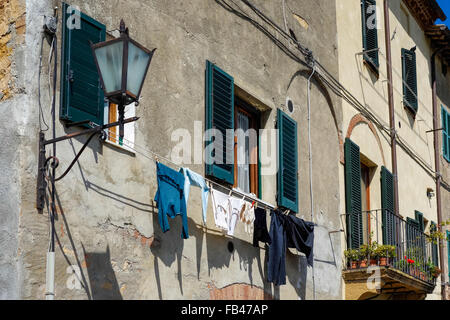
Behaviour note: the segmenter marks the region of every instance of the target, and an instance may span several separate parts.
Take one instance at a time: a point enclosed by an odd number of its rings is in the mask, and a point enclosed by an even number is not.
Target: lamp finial
[[[120,26],[119,30],[121,34],[125,34],[128,35],[128,29],[125,25],[125,23],[123,19],[122,18],[120,22]]]

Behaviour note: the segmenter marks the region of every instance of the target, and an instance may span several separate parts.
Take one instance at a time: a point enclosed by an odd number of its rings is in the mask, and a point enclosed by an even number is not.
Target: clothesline
[[[129,149],[151,160],[155,161],[159,161],[160,158],[167,162],[176,167],[177,170],[180,170],[182,168],[177,164],[169,159],[158,154],[125,138],[124,137],[122,143]],[[213,180],[203,177],[207,181],[221,188],[226,190],[230,193],[238,194],[259,204],[263,205],[263,208],[267,209],[268,208],[273,210],[277,208],[277,207],[269,203],[254,197],[249,194],[243,192],[234,188],[232,189],[222,185]],[[314,223],[314,226],[320,227],[325,229],[329,231],[330,233],[340,231],[342,230],[335,230],[331,231],[328,227]],[[119,143],[119,139],[112,136],[109,131],[111,129],[107,129],[108,132],[106,134],[109,138]],[[142,152],[137,150],[128,144],[132,144],[136,147],[138,147],[144,151]],[[143,152],[147,152],[153,155],[153,157],[150,157]]]
[[[205,177],[201,175],[205,180],[221,188],[226,190],[230,193],[238,194],[252,201],[256,202],[261,205],[265,208],[274,209],[276,208],[276,206],[255,197],[247,193],[241,191],[235,188],[232,189]],[[159,155],[152,151],[136,144],[125,138],[123,138],[123,143],[127,142],[134,144],[134,146],[138,147],[152,154],[153,154],[154,158],[148,158],[155,161],[162,159],[174,166],[179,170],[183,168],[174,162],[160,155]],[[144,155],[134,148],[127,144],[126,143],[126,147],[142,155]],[[118,138],[113,137],[107,133],[107,136],[117,142],[119,142]],[[193,172],[198,173],[192,170]]]
[[[313,248],[314,242],[314,229],[315,223],[308,223],[292,215],[287,215],[278,211],[271,211],[276,213],[271,219],[271,223],[270,232],[267,231],[266,214],[255,215],[256,212],[253,213],[253,235],[253,245],[259,247],[259,242],[269,243],[269,251],[267,267],[267,281],[273,283],[278,286],[286,284],[286,249],[291,248],[305,254],[308,264],[312,269],[314,282]],[[158,177],[158,186],[157,197],[161,197],[161,192],[160,177],[167,177],[168,181],[178,181],[176,176],[170,177],[172,169],[158,162],[160,158],[175,166],[179,172],[183,172],[182,177],[187,178],[185,169],[172,161],[153,152],[143,147],[135,145],[152,154],[154,158],[150,157],[143,152],[140,152],[131,146],[126,145],[126,147],[156,162]],[[276,209],[274,205],[269,204],[243,192],[223,186],[192,171],[194,173],[199,176],[198,179],[204,179],[209,182],[229,191],[229,198],[232,193],[238,194],[244,197],[240,202],[246,198],[263,205],[266,208]],[[182,236],[185,240],[188,238],[186,209],[184,205],[184,195],[182,195],[180,208],[183,221],[183,227]],[[233,219],[227,222],[228,226],[228,235],[233,236],[235,224],[232,223]],[[158,214],[163,214],[167,221],[164,206],[158,206]],[[169,229],[166,225],[168,221],[160,225],[164,232]],[[176,182],[177,188],[172,184],[171,188],[179,190],[180,182]],[[230,210],[234,210],[234,206],[229,199]],[[115,141],[119,139],[111,137],[108,130],[107,136]],[[215,212],[216,226],[219,226],[217,222],[218,215]],[[214,204],[214,189],[212,189],[212,199]],[[206,225],[202,225],[202,229],[208,229]],[[122,142],[131,142],[126,139],[122,139]],[[158,205],[162,203],[158,198]],[[307,233],[305,238],[302,234]],[[258,210],[263,210],[261,206]],[[162,184],[166,185],[167,181]]]

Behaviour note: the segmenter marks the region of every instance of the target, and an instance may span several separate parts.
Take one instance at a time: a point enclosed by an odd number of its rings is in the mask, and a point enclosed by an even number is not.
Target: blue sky
[[[438,3],[443,10],[445,14],[447,17],[446,21],[442,22],[444,23],[448,26],[450,27],[450,0],[437,0]],[[438,24],[443,23],[439,20],[437,20],[436,23]]]

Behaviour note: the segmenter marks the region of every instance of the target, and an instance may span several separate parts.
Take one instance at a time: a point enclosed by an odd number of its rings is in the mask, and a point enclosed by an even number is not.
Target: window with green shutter
[[[73,122],[78,122],[88,120],[98,125],[103,125],[103,115],[105,103],[100,81],[90,45],[90,40],[94,43],[105,41],[106,33],[106,29],[104,25],[88,16],[83,13],[74,11],[70,12],[69,6],[63,2],[63,9],[64,17],[62,25],[62,47],[61,70],[61,93],[60,116],[62,120]],[[80,15],[80,23],[78,28],[77,24],[69,24],[74,14]]]
[[[440,265],[439,264],[438,257],[438,248],[437,239],[435,239],[436,243],[432,242],[432,263],[436,266]],[[430,230],[432,232],[436,231],[437,230],[437,226],[435,222],[432,221],[431,223]]]
[[[234,130],[234,78],[209,61],[206,61],[206,129],[214,129],[222,135],[222,141],[214,139],[218,137],[207,137],[206,144],[207,149],[211,143],[215,143],[214,147],[211,152],[206,152],[206,174],[220,180],[232,185],[234,184],[234,134],[227,135],[227,130]],[[216,157],[217,152],[222,153]]]
[[[377,24],[376,7],[376,0],[361,0],[362,16],[362,32],[363,48],[366,53],[364,55],[364,61],[366,61],[372,69],[378,73],[379,63],[378,40]]]
[[[423,232],[424,232],[425,228],[425,226],[424,222],[423,213],[420,212],[416,210],[415,213],[415,220],[417,221],[419,228],[420,231]]]
[[[381,198],[382,208],[382,222],[383,240],[383,244],[395,245],[396,241],[396,229],[394,195],[394,178],[391,172],[382,165],[381,172],[381,192],[382,200]]]
[[[298,161],[297,138],[297,123],[285,113],[278,108],[277,114],[278,142],[279,147],[278,152],[278,157],[279,165],[277,177],[278,186],[277,201],[279,206],[290,210],[296,213],[298,212]]]
[[[406,229],[407,245],[409,247],[414,246],[416,242],[418,233],[420,230],[419,222],[414,219],[407,217],[406,225]]]
[[[348,248],[358,248],[363,242],[363,232],[362,209],[361,186],[361,175],[360,152],[359,146],[357,145],[348,138],[347,137],[344,145],[345,153],[345,176],[346,198],[347,230],[347,234]]]
[[[443,156],[449,163],[450,161],[450,135],[449,131],[450,123],[450,113],[447,112],[445,107],[441,105],[441,117],[442,125],[443,131],[442,129],[443,134],[442,138],[443,152]]]
[[[417,79],[416,60],[416,56],[415,52],[407,49],[402,49],[402,69],[403,91],[403,102],[406,107],[415,115],[418,110],[417,87]]]

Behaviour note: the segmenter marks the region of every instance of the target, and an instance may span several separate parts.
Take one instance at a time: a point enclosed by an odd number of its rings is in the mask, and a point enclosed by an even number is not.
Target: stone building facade
[[[97,25],[103,25],[107,40],[117,36],[120,19],[124,19],[132,38],[148,48],[156,48],[135,114],[140,119],[126,129],[128,141],[133,140],[133,144],[124,146],[94,138],[67,176],[56,183],[55,252],[55,299],[207,299],[224,298],[341,299],[341,247],[339,235],[340,224],[339,170],[342,103],[314,76],[311,81],[311,127],[313,166],[314,217],[311,217],[310,203],[307,105],[307,81],[311,71],[294,42],[282,35],[293,33],[334,77],[338,79],[335,5],[327,1],[289,1],[284,7],[281,1],[252,1],[254,6],[282,28],[278,30],[245,2],[198,0],[188,3],[181,1],[67,1]],[[163,234],[159,225],[157,209],[153,200],[157,189],[155,155],[166,165],[175,167],[163,159],[173,159],[172,153],[178,142],[173,136],[177,129],[185,129],[196,143],[203,144],[202,137],[193,132],[196,124],[205,129],[205,61],[209,61],[234,78],[235,96],[260,113],[260,129],[274,129],[278,108],[298,123],[298,217],[316,223],[314,269],[307,266],[305,256],[290,248],[286,258],[287,285],[275,286],[267,282],[267,247],[252,247],[252,239],[238,223],[234,237],[223,236],[215,227],[210,201],[207,214],[207,225],[203,227],[200,191],[192,189],[188,206],[189,239],[180,239],[181,219],[170,219],[171,230]],[[44,119],[51,128],[44,133],[47,140],[52,137],[51,119],[53,62],[48,63],[52,41],[43,40],[41,69],[39,63],[44,16],[52,16],[54,7],[58,7],[57,44],[56,137],[82,130],[79,126],[69,127],[61,108],[61,94],[64,83],[64,31],[67,15],[60,0],[1,1],[6,11],[20,4],[22,9],[6,21],[10,39],[3,37],[11,64],[8,70],[14,90],[4,90],[0,109],[7,119],[1,129],[5,138],[0,161],[2,169],[1,197],[8,200],[1,203],[2,223],[2,252],[0,266],[0,298],[45,299],[46,253],[50,247],[48,206],[40,214],[36,209],[36,184],[38,169],[38,140],[40,127],[45,130]],[[65,170],[88,137],[77,137],[57,144],[58,175]],[[259,197],[265,202],[277,205],[277,172],[260,176]],[[191,154],[192,164],[183,165],[199,173],[205,175],[205,163],[193,163],[198,155]],[[47,157],[53,148],[47,146]],[[39,98],[42,110],[40,122]],[[78,80],[75,72],[74,88]],[[92,92],[87,89],[85,99]]]
[[[435,41],[429,32],[438,18],[445,20],[445,15],[435,1],[337,1],[337,10],[340,80],[366,108],[362,109],[348,102],[343,102],[343,126],[346,137],[359,147],[362,178],[362,211],[368,211],[363,224],[363,244],[370,243],[370,236],[379,243],[396,245],[397,250],[393,268],[381,275],[382,281],[378,288],[367,289],[366,280],[371,276],[364,271],[352,270],[344,271],[345,298],[350,299],[441,299],[441,277],[437,277],[435,282],[421,273],[426,272],[428,263],[438,264],[438,247],[428,242],[428,236],[438,222],[436,191],[433,130],[438,128],[433,128],[433,96],[431,82],[431,56],[442,44]],[[341,212],[348,210],[348,191],[344,183],[348,169],[344,164],[341,168]],[[438,95],[444,100],[449,87],[448,78],[438,69]],[[394,191],[388,189],[384,194],[383,187],[386,172],[393,179],[385,184],[394,188],[395,177],[398,182],[398,205],[395,205]],[[443,219],[448,213],[447,193],[443,190],[441,201]],[[392,85],[393,124],[389,112],[389,83]],[[392,157],[391,130],[395,130],[396,142],[396,156]],[[396,212],[389,227],[390,213],[385,212],[387,204],[391,204],[391,210]],[[405,265],[406,259],[415,260],[412,266]],[[388,37],[385,33],[388,24],[390,29]],[[396,163],[397,174],[395,174],[393,157]],[[348,246],[348,241],[343,237],[343,243]],[[436,59],[445,59],[445,53]],[[389,68],[393,79],[389,81]],[[430,286],[426,286],[423,280],[430,282]],[[421,250],[419,254],[412,252],[416,249]],[[356,26],[349,31],[348,25]],[[400,270],[401,274],[389,273]]]
[[[95,136],[67,175],[56,183],[55,210],[55,299],[344,299],[391,298],[396,288],[369,289],[367,269],[350,270],[344,252],[352,238],[348,217],[350,200],[348,171],[350,140],[359,147],[358,158],[359,181],[361,210],[381,214],[369,229],[361,224],[360,243],[367,243],[371,230],[379,243],[383,243],[381,216],[386,206],[382,174],[392,173],[387,87],[386,46],[384,35],[383,1],[377,1],[378,64],[374,70],[362,53],[367,42],[361,41],[362,13],[360,0],[315,1],[211,0],[180,1],[56,0],[0,0],[0,96],[2,149],[0,163],[0,227],[0,299],[46,299],[47,253],[51,242],[50,187],[42,210],[37,210],[37,190],[40,132],[52,139],[52,102],[54,97],[56,138],[88,128],[72,124],[85,118],[96,125],[117,121],[116,107],[103,99],[97,77],[92,75],[93,58],[87,40],[105,41],[119,36],[119,22],[124,19],[131,37],[147,48],[156,48],[138,105],[127,105],[125,117],[138,116],[139,120],[125,125],[125,141],[117,143],[117,128]],[[252,237],[239,222],[233,236],[225,236],[215,225],[210,197],[206,220],[203,224],[201,194],[198,188],[191,188],[187,213],[189,239],[181,239],[182,218],[169,219],[170,230],[163,233],[158,221],[156,160],[174,169],[185,166],[225,187],[241,188],[239,169],[225,179],[211,178],[202,153],[209,124],[209,100],[223,99],[210,90],[209,69],[220,70],[218,82],[231,80],[231,111],[236,114],[235,127],[243,118],[258,130],[280,128],[281,116],[298,128],[292,135],[260,135],[256,152],[250,153],[259,160],[248,175],[249,192],[261,205],[278,206],[284,195],[279,186],[288,178],[275,169],[283,160],[280,143],[296,141],[286,153],[296,152],[294,164],[294,206],[287,205],[298,218],[314,223],[314,265],[309,267],[305,255],[293,249],[286,250],[286,285],[276,286],[267,281],[268,245],[253,246]],[[390,1],[391,37],[395,124],[401,146],[397,146],[399,213],[402,219],[422,217],[425,234],[430,232],[431,222],[437,222],[436,200],[427,192],[435,187],[433,133],[432,92],[429,80],[433,42],[423,26],[440,8],[419,0],[420,7],[411,7],[411,1]],[[395,278],[396,287],[409,289],[399,299],[440,299],[440,280],[432,284],[395,268],[380,268],[382,280]],[[414,116],[403,105],[402,50],[415,47],[418,107]],[[89,137],[79,136],[56,143],[57,177],[63,173]],[[448,76],[438,71],[438,103],[449,107]],[[45,18],[57,15],[56,37],[45,35],[43,28]],[[442,212],[448,217],[448,191],[443,183]],[[441,159],[444,182],[448,163]],[[46,158],[52,155],[52,145],[46,146]],[[182,142],[194,147],[187,154]],[[438,69],[445,60],[438,56]]]

